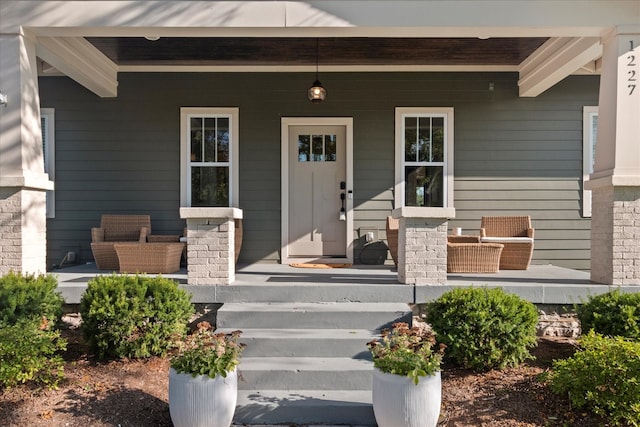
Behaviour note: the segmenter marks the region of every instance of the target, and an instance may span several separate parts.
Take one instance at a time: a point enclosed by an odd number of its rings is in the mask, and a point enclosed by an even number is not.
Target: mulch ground
[[[65,379],[57,390],[43,390],[25,386],[0,391],[0,425],[7,427],[39,426],[154,427],[172,426],[168,406],[168,359],[162,358],[97,362],[89,356],[78,329],[69,329],[64,331],[69,343],[66,354]],[[537,358],[516,368],[477,373],[445,365],[443,371],[443,400],[441,426],[454,427],[481,427],[577,426],[584,427],[607,426],[606,421],[584,411],[574,410],[566,398],[552,394],[537,377],[550,367],[552,360],[570,356],[574,352],[573,338],[539,338],[538,347],[531,352]]]

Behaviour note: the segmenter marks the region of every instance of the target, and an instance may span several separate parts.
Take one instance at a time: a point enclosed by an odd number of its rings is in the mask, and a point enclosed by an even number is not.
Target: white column
[[[12,270],[27,273],[42,273],[46,271],[46,191],[54,188],[44,171],[36,58],[34,42],[23,33],[17,34],[2,33],[0,37],[0,90],[7,98],[7,104],[0,107],[0,275]]]
[[[611,285],[640,285],[640,204],[640,27],[614,29],[602,37],[603,51],[597,140],[594,171],[586,187],[592,190],[591,258],[591,280]]]

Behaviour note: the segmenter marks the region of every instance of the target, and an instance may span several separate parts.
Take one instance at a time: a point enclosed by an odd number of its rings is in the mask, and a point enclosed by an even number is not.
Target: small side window
[[[44,172],[48,174],[50,180],[55,182],[55,110],[51,108],[41,108],[41,123],[43,147]],[[46,218],[55,218],[55,193],[53,189],[46,192]]]
[[[591,217],[592,206],[591,203],[591,191],[585,189],[585,183],[594,170],[595,154],[597,134],[598,118],[598,107],[594,106],[585,106],[583,109],[583,181],[582,185],[583,189],[582,212],[582,217]]]

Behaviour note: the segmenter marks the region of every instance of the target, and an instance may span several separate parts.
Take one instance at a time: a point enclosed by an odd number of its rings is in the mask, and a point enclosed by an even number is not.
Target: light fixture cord
[[[316,38],[316,74],[315,79],[317,82],[318,78],[318,70],[319,64],[318,66],[319,60],[319,40],[320,39]]]

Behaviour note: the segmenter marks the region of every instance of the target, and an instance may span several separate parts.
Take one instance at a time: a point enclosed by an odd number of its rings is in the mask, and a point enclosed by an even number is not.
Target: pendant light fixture
[[[318,79],[318,55],[319,48],[318,43],[318,39],[316,39],[316,76],[315,80],[312,85],[308,90],[308,98],[311,102],[316,103],[320,103],[326,99],[327,92]]]

